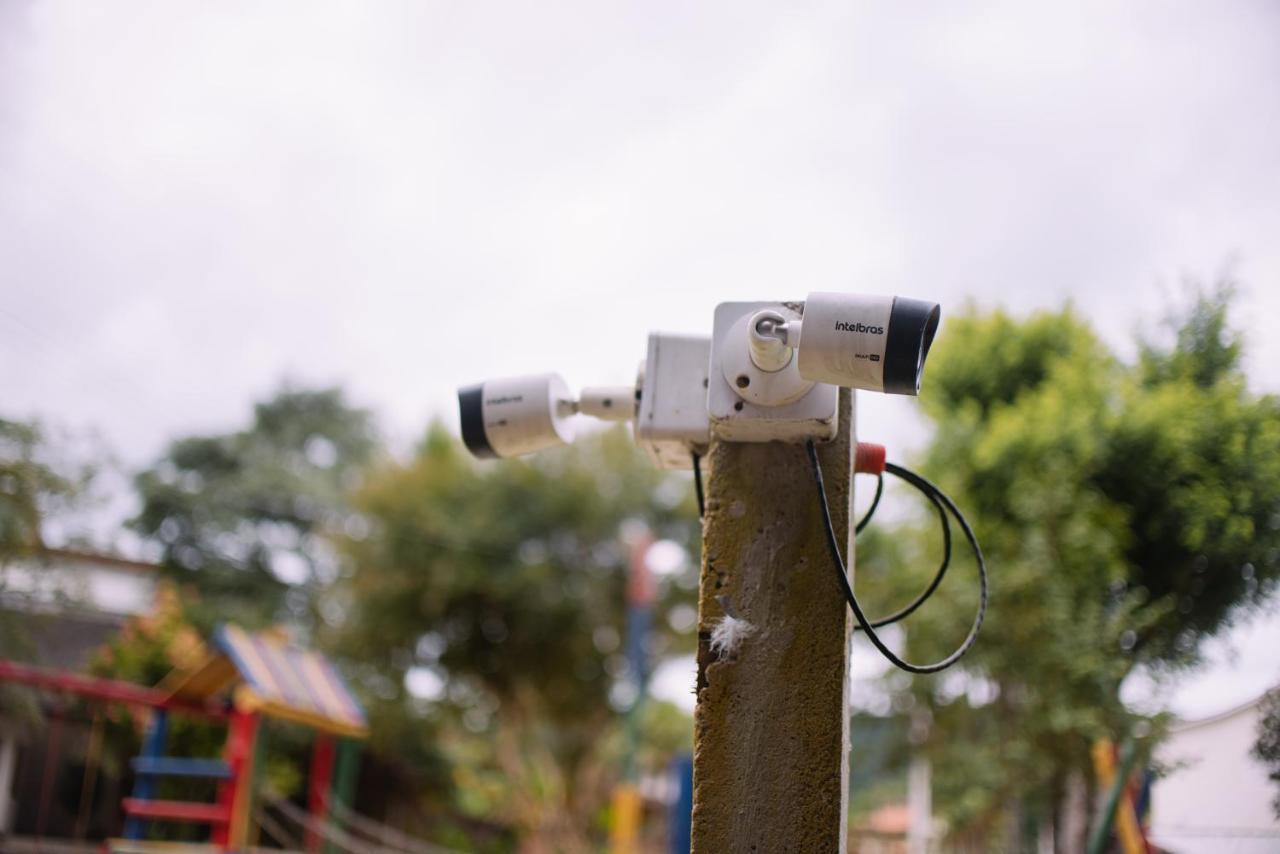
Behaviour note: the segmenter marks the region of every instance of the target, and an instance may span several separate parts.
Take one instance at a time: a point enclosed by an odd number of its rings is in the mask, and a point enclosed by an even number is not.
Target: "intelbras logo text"
[[[866,334],[873,334],[877,335],[884,334],[885,330],[883,326],[869,326],[859,322],[851,322],[837,321],[835,324],[836,331],[856,332]]]

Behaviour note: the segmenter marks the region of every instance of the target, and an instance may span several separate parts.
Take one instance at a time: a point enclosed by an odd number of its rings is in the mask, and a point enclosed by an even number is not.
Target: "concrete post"
[[[695,728],[692,850],[697,854],[730,854],[734,852],[845,852],[847,843],[849,613],[830,566],[812,474],[803,445],[716,443],[710,453],[700,592],[698,673]],[[852,570],[851,494],[853,393],[841,390],[838,439],[819,448],[835,529],[849,532],[848,564]]]

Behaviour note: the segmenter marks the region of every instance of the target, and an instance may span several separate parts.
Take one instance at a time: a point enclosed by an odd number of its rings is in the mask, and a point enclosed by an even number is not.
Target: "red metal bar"
[[[202,703],[171,698],[159,690],[121,681],[92,677],[70,672],[44,669],[0,658],[0,681],[26,685],[48,692],[68,694],[107,702],[133,706],[171,709],[217,719],[226,718],[228,713],[224,707],[213,703]]]
[[[312,761],[309,779],[309,811],[312,818],[322,822],[328,822],[331,800],[331,788],[336,755],[336,745],[333,736],[321,733],[317,735],[312,754]],[[312,854],[319,854],[324,844],[324,839],[309,826],[306,838],[306,850]]]
[[[232,835],[245,833],[245,828],[234,826],[240,824],[243,816],[237,814],[237,805],[244,805],[247,810],[247,800],[252,794],[249,790],[252,784],[249,766],[251,762],[259,723],[259,715],[235,710],[231,714],[224,751],[224,760],[230,772],[230,777],[219,785],[217,799],[219,807],[226,811],[228,822],[220,827],[215,827],[211,839],[214,844],[224,846],[237,844]]]
[[[141,818],[199,823],[224,824],[228,821],[229,815],[228,810],[220,804],[197,803],[157,800],[145,800],[134,798],[127,798],[122,801],[125,814]]]

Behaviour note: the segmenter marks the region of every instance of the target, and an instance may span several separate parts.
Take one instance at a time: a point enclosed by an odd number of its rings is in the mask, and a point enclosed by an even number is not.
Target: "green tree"
[[[38,440],[38,433],[33,426],[12,421],[0,419],[0,555],[6,559],[30,554],[37,550],[41,542],[40,521],[40,501],[45,493],[63,491],[66,487],[65,482],[33,459]]]
[[[4,609],[20,603],[11,600],[24,594],[6,588],[6,567],[12,561],[37,557],[44,546],[42,523],[45,516],[58,505],[72,499],[78,490],[75,479],[63,473],[48,459],[49,450],[40,429],[34,424],[0,418],[0,657],[26,657],[30,652],[29,640],[22,626],[23,620],[4,614]],[[39,708],[31,692],[0,684],[0,712],[18,721],[33,722],[40,718]]]
[[[342,646],[371,667],[371,685],[390,699],[402,698],[405,677],[413,667],[435,673],[445,688],[433,707],[448,720],[460,802],[470,812],[498,817],[516,827],[527,841],[536,839],[558,851],[585,845],[583,834],[608,792],[608,733],[617,720],[609,695],[621,673],[628,546],[623,541],[630,522],[641,521],[659,536],[691,544],[697,529],[688,478],[656,470],[624,431],[611,431],[526,460],[477,463],[437,424],[408,464],[390,464],[371,478],[356,502],[368,525],[368,536],[350,537],[344,548],[353,574],[335,593],[345,618],[338,631]],[[689,566],[681,584],[665,584],[654,625],[661,628],[667,608],[691,603],[695,569]],[[692,636],[657,630],[651,652],[659,656],[672,643],[692,649]]]
[[[287,616],[305,623],[311,590],[336,576],[336,557],[326,536],[346,523],[350,516],[348,497],[378,448],[373,420],[368,412],[351,406],[339,389],[305,390],[286,388],[256,406],[250,427],[230,434],[186,437],[173,442],[158,463],[135,478],[143,508],[130,526],[162,548],[162,562],[182,584],[192,584],[200,594],[195,619],[204,626],[222,616],[257,625]]]
[[[190,670],[201,666],[212,652],[189,617],[191,597],[180,595],[171,581],[160,583],[154,605],[148,613],[128,618],[120,632],[99,649],[89,665],[90,674],[145,686],[159,685],[177,669]],[[294,795],[303,781],[313,734],[303,728],[265,719],[260,737],[266,742],[264,786],[277,794]],[[122,774],[129,759],[139,753],[151,714],[123,708],[109,708],[105,713],[103,762],[108,774]],[[166,751],[171,755],[195,758],[219,758],[226,740],[226,726],[194,716],[175,714],[170,716]],[[183,801],[209,801],[215,797],[217,787],[209,780],[170,778],[159,781],[158,797]],[[177,839],[200,840],[203,831],[196,827],[166,829],[179,832]]]
[[[55,522],[61,530],[54,532],[61,545],[84,537],[77,516],[83,509],[98,469],[98,463],[85,461],[71,451],[66,441],[51,439],[38,423],[0,419],[0,608],[21,604],[20,600],[28,595],[27,591],[6,586],[7,565],[15,561],[31,562],[42,559],[50,523]],[[18,655],[25,644],[20,619],[0,620],[0,655]]]
[[[43,558],[49,521],[61,522],[64,535],[77,536],[75,516],[82,508],[97,471],[97,464],[80,460],[60,437],[52,439],[39,424],[0,418],[0,658],[31,659],[35,655],[30,632],[33,626],[56,619],[26,606],[31,593],[29,584],[14,585],[8,577],[11,563],[22,562],[19,572],[29,573],[34,565]],[[0,711],[12,721],[34,724],[42,718],[36,694],[28,689],[0,684]]]
[[[1241,366],[1243,338],[1228,326],[1232,288],[1223,284],[1215,292],[1198,296],[1182,319],[1174,318],[1175,343],[1169,347],[1144,343],[1136,387],[1130,387],[1112,424],[1103,468],[1095,478],[1095,486],[1124,509],[1130,534],[1125,553],[1125,588],[1139,597],[1144,620],[1135,630],[1132,659],[1194,664],[1200,643],[1243,612],[1261,604],[1274,589],[1280,573],[1280,398],[1250,394]]]
[[[177,667],[192,668],[201,663],[208,652],[198,632],[186,618],[184,604],[171,582],[160,584],[153,607],[149,613],[129,618],[119,633],[102,646],[89,664],[89,672],[93,675],[145,686],[156,686]],[[121,774],[128,759],[139,752],[149,714],[126,708],[109,708],[106,713],[104,763],[111,774]],[[223,740],[222,727],[200,719],[173,715],[168,749],[174,756],[216,757]],[[194,786],[196,797],[209,797],[208,785]],[[182,781],[176,785],[177,791],[190,790],[191,786]],[[169,785],[165,791],[175,791],[175,786]]]
[[[58,445],[51,443],[38,424],[0,418],[0,564],[14,558],[37,556],[44,546],[43,526],[49,517],[65,513],[74,508],[76,500],[85,493],[95,473],[95,466],[71,460]]]
[[[1273,689],[1264,696],[1261,707],[1261,715],[1258,725],[1258,738],[1252,750],[1253,755],[1267,766],[1269,779],[1277,786],[1277,792],[1273,798],[1272,805],[1277,818],[1280,818],[1280,689]]]
[[[964,676],[914,682],[914,689],[933,707],[938,805],[960,827],[1020,835],[1021,815],[1052,816],[1073,771],[1089,776],[1089,745],[1095,738],[1125,733],[1136,723],[1120,699],[1120,685],[1139,665],[1167,669],[1195,664],[1200,643],[1269,596],[1280,572],[1280,400],[1250,393],[1239,365],[1243,344],[1227,323],[1230,289],[1199,293],[1174,323],[1171,343],[1144,343],[1136,365],[1120,361],[1070,308],[1017,320],[1002,312],[969,311],[949,320],[932,353],[921,400],[936,429],[923,468],[963,506],[978,531],[992,574],[992,602],[982,638],[963,664],[977,702],[963,696]],[[908,622],[908,649],[919,658],[942,654],[962,636],[973,609],[973,592],[956,570],[937,600]]]

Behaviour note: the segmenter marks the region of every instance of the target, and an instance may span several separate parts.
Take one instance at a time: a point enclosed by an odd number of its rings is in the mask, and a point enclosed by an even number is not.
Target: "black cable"
[[[957,649],[940,661],[926,665],[918,665],[907,662],[894,654],[880,638],[860,607],[850,583],[832,520],[820,463],[814,443],[811,439],[806,445],[815,479],[827,543],[839,585],[859,625],[868,638],[887,660],[904,671],[919,674],[935,673],[948,668],[960,659],[973,645],[984,619],[988,596],[987,577],[985,563],[979,544],[969,524],[949,497],[925,478],[894,465],[892,473],[926,493],[934,495],[956,519],[972,548],[977,562],[980,582],[980,600],[975,618],[967,636]]]
[[[901,609],[885,617],[871,621],[871,626],[876,629],[897,622],[910,615],[928,600],[940,584],[946,574],[951,556],[952,540],[949,518],[943,505],[932,492],[924,492],[925,496],[932,502],[938,511],[943,531],[943,558],[930,583],[913,601]],[[891,463],[886,463],[885,469],[901,479],[905,470]],[[855,626],[853,631],[860,631],[862,626]],[[877,496],[882,489],[877,488]]]
[[[860,521],[857,524],[855,528],[855,534],[861,532],[870,521],[877,508],[883,493],[884,487],[883,473],[878,476],[876,490],[871,504]]]
[[[695,491],[698,509],[698,514],[701,519],[704,515],[704,496],[702,474],[700,461],[702,456],[694,450],[691,454],[695,485]]]

